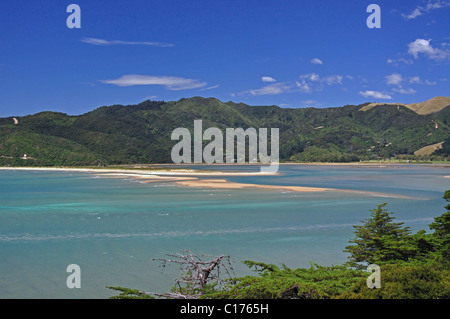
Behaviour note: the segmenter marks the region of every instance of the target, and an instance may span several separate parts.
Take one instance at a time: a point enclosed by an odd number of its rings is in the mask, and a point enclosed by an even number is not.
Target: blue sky
[[[277,105],[283,107],[329,107],[368,102],[405,103],[421,102],[436,96],[450,96],[450,0],[374,0],[368,1],[340,0],[295,1],[237,0],[216,1],[206,0],[129,0],[75,0],[69,1],[5,0],[0,2],[0,116],[20,116],[48,110],[78,115],[103,105],[136,104],[147,99],[171,101],[194,96],[215,97],[222,101],[242,102],[251,105]],[[379,4],[381,11],[381,29],[367,28],[367,6],[372,3]],[[65,10],[72,2],[81,8],[81,28],[69,29],[65,23],[70,14]]]

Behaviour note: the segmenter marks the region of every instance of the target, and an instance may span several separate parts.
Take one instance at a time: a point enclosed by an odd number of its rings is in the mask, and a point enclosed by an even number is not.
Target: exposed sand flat
[[[333,189],[322,188],[308,187],[293,186],[273,185],[266,185],[250,184],[242,183],[230,182],[224,179],[214,179],[202,180],[196,179],[198,180],[183,181],[179,181],[175,183],[185,186],[194,187],[219,188],[231,189],[252,188],[278,189],[283,189],[301,192],[319,192]]]
[[[412,197],[393,194],[386,194],[374,192],[366,191],[349,190],[341,189],[326,188],[312,187],[294,186],[278,185],[268,185],[250,184],[242,183],[230,182],[224,179],[209,179],[205,180],[195,179],[197,180],[182,181],[178,181],[174,183],[184,186],[204,188],[227,189],[257,188],[267,189],[286,190],[297,192],[322,192],[326,191],[335,192],[339,192],[356,193],[380,197],[402,198],[409,199],[413,199]]]

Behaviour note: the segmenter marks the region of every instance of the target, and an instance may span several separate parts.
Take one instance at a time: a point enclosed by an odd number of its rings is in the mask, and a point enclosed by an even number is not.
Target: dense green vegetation
[[[226,286],[216,289],[215,285],[207,285],[199,298],[214,299],[375,299],[450,299],[450,190],[447,190],[443,197],[449,204],[445,207],[447,211],[438,217],[429,226],[431,233],[421,230],[414,234],[401,223],[395,222],[395,217],[385,209],[386,204],[379,205],[362,225],[355,225],[355,238],[350,240],[344,251],[349,253],[348,264],[326,267],[312,264],[310,268],[291,269],[284,265],[279,266],[252,261],[243,261],[247,266],[256,270],[259,275],[228,278]],[[381,288],[368,288],[367,281],[369,274],[365,270],[368,264],[380,265]],[[140,291],[118,287],[107,287],[123,293],[113,298],[131,298],[150,297]],[[173,292],[186,292],[174,286]]]
[[[407,260],[419,252],[415,244],[416,240],[411,240],[409,227],[402,228],[403,223],[395,223],[393,215],[384,208],[387,204],[385,203],[380,205],[372,211],[371,217],[362,225],[354,225],[356,238],[349,241],[355,245],[348,245],[344,251],[350,253],[350,257],[347,264],[352,267],[365,269],[369,264],[381,264],[387,262]]]
[[[146,163],[171,163],[171,149],[178,141],[171,141],[171,133],[175,128],[184,127],[193,130],[194,119],[203,119],[203,130],[210,127],[224,128],[280,128],[280,161],[315,162],[337,162],[362,161],[394,158],[415,159],[414,152],[422,147],[446,141],[441,150],[430,156],[421,157],[420,160],[448,160],[450,144],[450,107],[445,108],[439,112],[427,115],[420,115],[403,106],[380,105],[365,111],[359,111],[365,104],[322,109],[310,108],[288,109],[275,106],[252,106],[231,102],[223,103],[213,98],[196,97],[172,102],[156,101],[146,101],[136,105],[122,105],[104,106],[82,115],[75,116],[54,112],[45,112],[16,118],[19,124],[15,124],[12,117],[0,119],[0,166],[89,166]],[[28,159],[22,159],[24,153]]]

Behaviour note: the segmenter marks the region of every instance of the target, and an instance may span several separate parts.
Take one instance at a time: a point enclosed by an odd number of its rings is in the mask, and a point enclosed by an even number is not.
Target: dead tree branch
[[[216,256],[212,259],[204,261],[199,256],[194,254],[189,250],[185,250],[183,254],[178,253],[174,254],[168,254],[167,256],[172,257],[171,259],[163,258],[164,259],[157,258],[152,260],[159,260],[163,269],[168,264],[178,264],[181,271],[181,277],[175,280],[175,286],[172,290],[172,292],[163,294],[140,292],[157,296],[174,299],[194,299],[200,297],[204,292],[206,288],[214,289],[217,286],[222,286],[224,281],[221,277],[220,269],[224,269],[229,278],[233,269],[231,262],[231,257],[224,255]]]

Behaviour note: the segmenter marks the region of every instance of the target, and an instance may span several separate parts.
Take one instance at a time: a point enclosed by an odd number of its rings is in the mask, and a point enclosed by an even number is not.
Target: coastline
[[[206,166],[210,167],[219,166],[249,166],[247,167],[264,166],[259,163],[215,163],[211,164],[201,163],[194,163],[190,164],[184,163],[179,164],[171,163],[158,163],[154,164],[132,164],[118,165],[114,169],[114,165],[106,168],[82,167],[69,167],[51,166],[47,167],[31,166],[0,166],[0,170],[37,170],[60,171],[100,172],[128,172],[171,175],[182,174],[205,175],[240,175],[244,176],[251,175],[274,175],[274,173],[248,172],[231,172],[209,171],[201,171],[190,168],[180,168],[184,166],[190,167],[195,166]],[[410,162],[411,163],[403,162],[382,161],[378,162],[348,162],[343,163],[325,162],[306,162],[294,163],[292,162],[278,163],[279,166],[289,166],[293,165],[304,166],[360,166],[364,167],[371,166],[420,166],[443,167],[450,167],[450,163]],[[158,167],[168,168],[166,170]],[[151,168],[157,168],[152,171]],[[171,167],[178,167],[176,168],[169,168]]]
[[[281,166],[286,165],[286,166],[291,165],[318,166],[377,166],[381,165],[400,166],[412,166],[416,165],[425,166],[437,166],[450,167],[450,162],[412,162],[408,163],[404,161],[399,162],[391,161],[377,161],[375,162],[297,162],[287,162],[277,163]],[[155,166],[215,166],[213,165],[222,166],[231,166],[235,165],[244,166],[261,166],[261,163],[215,163],[211,164],[201,163],[197,163],[188,164],[184,163],[180,164],[168,163],[160,163],[156,164],[144,164],[142,165]]]

